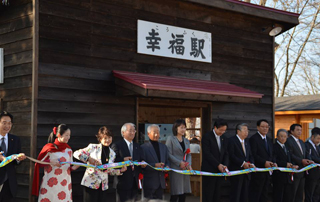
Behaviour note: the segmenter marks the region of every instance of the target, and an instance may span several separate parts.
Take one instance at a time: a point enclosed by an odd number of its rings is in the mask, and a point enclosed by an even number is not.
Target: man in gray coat
[[[152,166],[158,168],[163,168],[169,165],[168,156],[168,150],[166,146],[158,141],[160,137],[160,129],[158,125],[153,124],[148,126],[147,130],[150,141],[145,143],[141,146],[145,154],[145,161]],[[147,166],[144,171],[144,175],[143,184],[144,194],[145,198],[150,199],[163,199],[163,194],[165,187],[165,181],[164,172],[157,171]]]

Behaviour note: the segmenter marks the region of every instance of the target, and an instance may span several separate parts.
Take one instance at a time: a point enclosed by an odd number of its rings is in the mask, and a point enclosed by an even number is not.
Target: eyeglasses
[[[136,133],[136,130],[126,130],[130,133]]]

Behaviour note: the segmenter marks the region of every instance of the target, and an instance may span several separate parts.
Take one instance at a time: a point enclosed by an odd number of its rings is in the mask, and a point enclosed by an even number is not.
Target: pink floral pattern
[[[65,164],[60,167],[52,166],[50,165],[45,167],[41,185],[39,197],[38,202],[54,202],[63,201],[68,202],[66,201],[72,202],[72,197],[70,168],[70,164]],[[49,158],[51,160],[69,161],[72,162],[73,160],[71,155],[70,157],[70,151],[72,155],[72,150],[67,148],[64,152],[49,153],[45,158]]]

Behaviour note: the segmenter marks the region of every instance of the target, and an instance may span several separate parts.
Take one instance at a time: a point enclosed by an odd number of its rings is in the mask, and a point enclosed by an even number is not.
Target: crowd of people
[[[95,166],[114,162],[131,161],[146,162],[153,167],[160,168],[168,167],[179,170],[192,170],[190,146],[189,140],[184,137],[186,132],[186,122],[182,119],[175,121],[172,128],[173,136],[168,137],[165,144],[159,143],[160,129],[156,124],[149,125],[147,129],[149,140],[141,145],[134,141],[136,130],[135,125],[131,123],[125,123],[121,129],[122,140],[112,144],[113,134],[106,126],[101,127],[96,135],[97,143],[91,143],[86,147],[73,152],[68,143],[71,136],[71,129],[64,124],[54,127],[48,138],[48,142],[42,149],[37,160],[44,162],[35,164],[32,194],[38,197],[38,202],[72,201],[72,193],[71,172],[80,166],[59,163],[61,162],[72,162],[74,158],[81,162]],[[289,131],[282,129],[277,131],[275,143],[267,136],[270,127],[268,121],[264,119],[257,121],[257,132],[248,139],[249,129],[247,123],[241,123],[236,126],[235,135],[228,138],[223,134],[227,131],[228,125],[226,121],[220,119],[215,121],[213,130],[203,134],[201,141],[202,159],[201,170],[214,173],[220,173],[251,168],[287,167],[288,168],[299,169],[314,163],[320,163],[320,128],[312,128],[310,139],[305,142],[299,139],[302,132],[302,126],[298,124],[291,125]],[[144,197],[148,200],[153,199],[162,200],[166,186],[166,173],[162,171],[157,171],[145,165],[138,166],[132,165],[114,169],[101,170],[92,166],[86,169],[81,182],[85,202],[116,201],[116,192],[121,202],[137,200],[139,188],[143,188]],[[306,172],[296,173],[276,171],[272,172],[257,172],[229,177],[231,185],[230,192],[230,201],[234,202],[243,201],[255,202],[260,201],[268,201],[269,188],[271,183],[273,188],[273,201],[313,201],[318,202],[320,194],[320,169],[316,167]],[[0,202],[12,202],[17,191],[17,181],[14,166],[26,158],[25,154],[21,152],[20,138],[9,133],[13,122],[13,116],[7,112],[1,112],[0,117],[0,143],[1,148],[0,161],[13,154],[20,154],[16,160],[6,166],[0,168]],[[190,176],[170,171],[170,202],[185,202],[187,193],[191,193]],[[202,176],[202,202],[220,201],[221,188],[224,177]],[[115,188],[109,185],[109,176],[117,176],[118,181]],[[39,168],[44,166],[44,174],[41,181],[39,177]],[[200,147],[192,150],[200,151]]]

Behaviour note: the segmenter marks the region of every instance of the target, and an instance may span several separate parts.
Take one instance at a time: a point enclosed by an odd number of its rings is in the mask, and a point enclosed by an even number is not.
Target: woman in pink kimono
[[[121,175],[121,171],[122,172],[126,171],[126,166],[121,169],[111,169],[103,170],[91,168],[87,168],[84,175],[81,183],[84,187],[84,202],[89,202],[116,201],[116,193],[114,188],[108,185],[109,179],[109,175]],[[77,159],[89,164],[94,165],[98,165],[110,163],[114,162],[116,155],[114,151],[109,147],[112,142],[112,136],[111,132],[106,128],[108,127],[103,126],[99,130],[96,136],[100,144],[90,144],[85,148],[75,151],[73,156]]]
[[[67,125],[61,123],[58,127],[54,127],[53,130],[48,139],[49,143],[45,145],[38,156],[38,160],[51,163],[48,165],[40,164],[36,163],[35,167],[33,183],[32,194],[38,196],[38,202],[55,202],[57,201],[72,202],[72,195],[71,170],[77,169],[79,166],[72,166],[72,167],[68,164],[61,165],[60,162],[73,162],[72,151],[69,145],[67,144],[71,136],[71,132]],[[39,168],[40,166],[44,167],[44,174],[41,185],[39,191]]]

